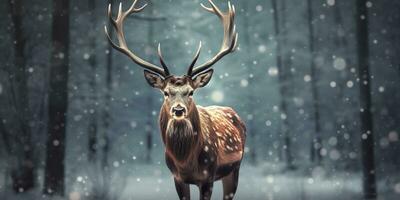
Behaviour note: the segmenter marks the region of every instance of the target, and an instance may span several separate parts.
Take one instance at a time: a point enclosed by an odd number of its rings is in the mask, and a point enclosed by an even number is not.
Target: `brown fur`
[[[176,121],[169,116],[168,110],[164,104],[162,108],[159,117],[162,138],[166,147],[166,152],[177,162],[182,162],[186,159],[191,158],[198,155],[200,151],[214,152],[217,161],[217,165],[222,165],[236,162],[241,160],[243,156],[246,130],[244,124],[233,109],[226,107],[216,107],[218,106],[207,107],[195,106],[194,103],[189,108],[190,112],[189,113],[188,119],[180,120]],[[183,148],[187,150],[187,152],[182,152]]]
[[[190,191],[187,184],[194,184],[200,186],[200,192],[202,197],[206,197],[211,195],[212,186],[214,181],[222,179],[224,187],[224,195],[229,195],[228,199],[232,199],[237,187],[240,164],[243,157],[246,134],[246,129],[244,124],[240,118],[234,110],[228,107],[212,106],[206,107],[196,106],[191,96],[187,96],[188,91],[196,89],[191,78],[187,76],[178,77],[173,76],[165,79],[161,91],[170,94],[166,96],[159,115],[159,122],[162,138],[165,145],[166,162],[168,167],[174,176],[175,185],[180,199],[188,199]],[[178,104],[186,108],[187,112],[184,118],[174,118],[171,109]]]
[[[189,157],[192,148],[197,145],[198,136],[197,132],[194,132],[192,125],[190,121],[186,119],[178,120],[171,119],[167,125],[166,134],[166,147],[175,157],[179,161],[183,161]]]

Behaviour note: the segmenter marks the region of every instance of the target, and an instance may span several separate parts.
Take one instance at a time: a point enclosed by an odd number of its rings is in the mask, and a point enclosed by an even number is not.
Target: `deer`
[[[205,63],[196,66],[202,46],[201,41],[193,59],[185,75],[179,76],[170,74],[161,52],[160,44],[158,44],[158,55],[161,67],[144,60],[132,52],[127,45],[123,29],[123,22],[130,14],[141,12],[148,4],[136,8],[137,0],[134,0],[128,11],[122,11],[122,3],[120,3],[116,19],[112,17],[111,5],[108,6],[108,17],[116,33],[118,44],[113,41],[105,25],[105,32],[110,44],[114,48],[127,56],[135,63],[144,69],[144,77],[150,86],[159,90],[164,97],[159,116],[159,125],[162,141],[165,147],[165,158],[166,164],[172,174],[179,199],[184,200],[190,200],[190,185],[195,185],[199,187],[201,200],[211,200],[213,185],[215,181],[222,180],[223,188],[223,199],[230,200],[234,198],[238,185],[240,165],[244,155],[246,128],[244,123],[233,109],[229,107],[215,106],[202,107],[196,104],[193,98],[194,91],[207,85],[213,74],[212,66],[225,56],[236,50],[238,35],[236,31],[234,20],[235,16],[235,6],[228,2],[228,12],[223,12],[210,0],[210,7],[200,4],[205,10],[217,16],[222,23],[224,34],[222,45],[218,53]]]

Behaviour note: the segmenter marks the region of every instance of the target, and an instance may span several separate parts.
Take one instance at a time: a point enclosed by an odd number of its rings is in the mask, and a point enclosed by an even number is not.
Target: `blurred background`
[[[400,199],[400,58],[400,2],[389,0],[304,0],[300,1],[278,0],[231,0],[236,8],[236,24],[239,35],[239,49],[214,65],[215,73],[209,85],[193,95],[196,103],[203,106],[214,105],[230,106],[236,110],[247,125],[248,136],[236,199],[271,200],[299,199],[304,200],[339,199],[347,200],[368,199]],[[160,92],[148,86],[143,75],[143,70],[125,56],[110,47],[104,33],[104,26],[109,26],[106,14],[107,4],[111,3],[114,16],[117,12],[119,2],[111,0],[5,0],[0,5],[0,46],[0,199],[65,199],[72,200],[95,199],[114,200],[137,199],[178,199],[171,175],[164,162],[164,149],[158,127],[158,112],[164,98]],[[207,0],[139,0],[138,5],[149,4],[143,12],[130,16],[125,23],[126,40],[131,50],[152,63],[158,64],[157,46],[160,42],[164,58],[173,74],[185,74],[200,41],[204,44],[199,63],[210,59],[219,49],[223,35],[220,20],[200,7],[200,2],[208,6]],[[222,199],[222,185],[217,182],[212,199]],[[227,0],[213,0],[222,10],[227,11]],[[123,0],[122,9],[127,10],[133,1]],[[192,186],[192,197],[197,200],[198,190]]]

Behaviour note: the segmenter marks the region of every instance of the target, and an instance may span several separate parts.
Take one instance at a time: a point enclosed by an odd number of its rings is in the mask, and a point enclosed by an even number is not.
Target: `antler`
[[[228,2],[229,9],[227,13],[223,13],[213,2],[212,0],[208,0],[212,7],[207,7],[202,4],[201,5],[204,9],[218,16],[222,22],[224,31],[224,37],[222,45],[219,51],[212,59],[201,65],[195,68],[194,67],[195,63],[199,57],[201,46],[201,41],[199,47],[191,64],[188,70],[187,75],[192,77],[208,69],[223,57],[228,54],[235,51],[237,44],[238,35],[236,32],[235,23],[234,25],[235,10],[234,5]]]
[[[111,11],[111,4],[109,4],[108,9],[108,16],[110,20],[116,31],[119,45],[115,44],[112,40],[105,25],[105,32],[110,43],[114,48],[128,56],[130,58],[137,64],[146,69],[159,74],[165,77],[170,76],[169,71],[163,60],[160,50],[160,46],[159,44],[158,52],[160,59],[161,64],[163,68],[162,68],[146,61],[137,56],[132,52],[128,49],[126,42],[123,29],[123,23],[126,17],[133,13],[137,13],[142,11],[148,4],[144,4],[141,8],[135,8],[136,4],[138,0],[134,0],[131,6],[127,11],[123,12],[122,9],[122,3],[119,4],[119,9],[117,17],[114,21]]]

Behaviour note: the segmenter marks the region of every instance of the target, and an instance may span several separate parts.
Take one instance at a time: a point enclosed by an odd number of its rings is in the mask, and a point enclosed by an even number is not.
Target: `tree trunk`
[[[356,16],[357,30],[357,40],[358,64],[359,70],[358,68],[360,95],[360,102],[361,110],[360,114],[361,120],[361,129],[362,139],[361,143],[363,175],[363,182],[364,200],[373,200],[377,199],[376,183],[375,176],[374,146],[373,123],[373,119],[371,111],[371,87],[369,67],[369,47],[368,16],[367,5],[366,7],[367,0],[357,0],[356,4],[357,8]]]
[[[23,15],[23,6],[21,0],[8,0],[12,22],[13,30],[14,61],[13,65],[14,77],[11,90],[13,90],[14,98],[13,106],[16,113],[18,122],[20,126],[21,134],[17,136],[20,143],[23,146],[21,155],[17,155],[17,165],[12,171],[13,188],[15,192],[22,192],[30,189],[34,187],[34,172],[33,149],[31,138],[31,129],[29,126],[29,118],[30,114],[28,92],[28,77],[26,67],[26,59],[24,51],[25,51],[26,42],[23,33],[22,23]]]
[[[313,101],[314,112],[315,128],[315,134],[312,141],[311,150],[311,159],[312,163],[316,163],[316,164],[320,165],[322,160],[321,152],[322,146],[321,131],[320,124],[319,101],[319,95],[317,85],[318,85],[317,68],[314,61],[315,55],[314,35],[313,16],[313,9],[311,0],[307,0],[308,21],[309,37],[309,48],[310,52],[311,76],[311,82]]]
[[[64,195],[64,171],[65,166],[64,162],[65,154],[65,144],[66,122],[68,99],[68,87],[69,59],[69,0],[53,0],[52,36],[51,62],[50,75],[49,98],[49,117],[47,138],[46,162],[44,180],[44,193],[51,195]]]
[[[107,57],[106,72],[106,86],[105,103],[105,107],[103,113],[103,119],[104,127],[103,134],[102,155],[102,159],[101,163],[103,170],[109,169],[108,168],[108,155],[110,148],[109,133],[109,129],[111,122],[111,117],[110,113],[111,101],[112,81],[113,53],[112,55],[113,50],[112,46],[108,45],[107,51],[108,51]],[[108,4],[110,4],[112,8],[113,4],[113,0],[108,0]],[[112,26],[110,22],[108,22],[108,30],[111,30]],[[110,31],[109,34],[112,39],[112,37],[113,31]]]
[[[151,155],[153,147],[153,127],[154,115],[150,111],[147,117],[145,128],[146,151],[145,160],[146,163],[150,164],[152,161]],[[141,20],[149,21],[148,31],[147,44],[149,46],[153,45],[154,35],[154,24],[156,20],[143,19]],[[153,106],[153,98],[152,94],[148,94],[147,97],[147,101],[146,101],[150,109],[151,110],[152,110]],[[154,9],[150,0],[149,1],[149,5],[147,6],[150,14],[152,17]],[[151,60],[153,64],[154,62],[155,60],[156,62],[156,56],[153,50],[151,54],[149,60]]]
[[[246,14],[248,13],[250,8],[249,5],[249,1],[244,1],[243,4],[243,8],[245,12],[244,22],[244,31],[243,35],[244,45],[246,46],[247,50],[249,50],[248,46],[250,46],[249,19],[250,15]],[[249,134],[249,139],[250,145],[249,154],[249,162],[254,165],[257,163],[257,154],[255,146],[256,140],[256,135],[254,134]],[[251,90],[253,83],[253,81],[254,77],[249,77],[250,74],[253,73],[249,67],[246,67],[246,72],[249,90],[247,90],[247,96],[248,102],[253,101],[254,99],[252,95],[253,95]],[[255,133],[254,128],[254,116],[248,119],[247,126],[247,132],[250,132]],[[247,113],[249,116],[254,114],[255,109],[254,111],[253,104],[251,103],[247,103],[246,105],[248,108],[248,113]],[[245,60],[246,65],[248,62],[249,64],[249,60]]]
[[[91,111],[89,117],[90,117],[89,121],[88,132],[88,160],[92,162],[96,161],[98,141],[97,140],[97,108],[96,104],[97,100],[96,77],[97,72],[96,51],[96,37],[98,33],[95,31],[97,23],[96,24],[95,5],[95,0],[89,0],[88,2],[90,25],[89,24],[90,29],[89,34],[89,44],[90,47],[89,52],[89,65],[92,71],[91,74],[91,79],[89,84],[91,89],[90,93],[91,97],[89,99],[90,109]]]
[[[0,116],[0,132],[3,145],[6,155],[11,155],[12,152],[10,144],[10,140],[9,136],[10,134],[7,130],[5,126],[4,120],[2,116]]]
[[[352,106],[348,106],[353,104],[353,98],[346,99],[346,95],[345,91],[346,85],[347,80],[351,80],[350,74],[351,74],[349,66],[353,65],[350,63],[351,59],[349,56],[352,52],[349,51],[349,46],[347,38],[344,36],[346,35],[345,30],[343,26],[343,17],[341,13],[339,1],[333,6],[333,12],[335,27],[336,31],[340,30],[344,32],[340,34],[336,33],[334,40],[335,46],[338,52],[336,56],[338,56],[344,59],[346,64],[344,69],[337,72],[338,81],[337,88],[338,92],[337,95],[340,100],[339,103],[342,108],[334,110],[335,116],[338,118],[335,120],[338,140],[337,147],[340,152],[343,155],[341,159],[344,169],[348,169],[353,166],[352,160],[348,159],[350,151],[352,147],[352,140],[348,138],[345,140],[345,134],[353,133],[353,128],[350,121],[354,119],[353,113],[348,111],[354,111]]]
[[[293,169],[294,167],[293,160],[291,152],[291,141],[289,135],[288,123],[287,116],[287,104],[286,100],[287,92],[285,72],[283,68],[282,47],[282,38],[280,25],[280,21],[278,9],[277,2],[276,0],[271,0],[271,6],[273,10],[273,17],[275,34],[276,42],[277,42],[276,47],[276,63],[278,70],[279,90],[281,98],[280,104],[281,114],[286,116],[286,117],[281,117],[281,125],[280,129],[283,136],[283,144],[282,151],[283,151],[287,169]],[[282,11],[286,10],[284,5]],[[286,2],[283,2],[283,6],[284,4]]]

